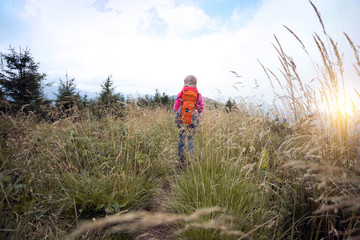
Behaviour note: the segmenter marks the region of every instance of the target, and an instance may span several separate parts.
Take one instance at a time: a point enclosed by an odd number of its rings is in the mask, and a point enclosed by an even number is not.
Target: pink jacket
[[[205,108],[203,99],[201,94],[199,92],[199,95],[196,110],[197,108],[197,110],[200,114],[204,112]],[[183,92],[182,90],[179,94],[178,92],[176,99],[174,103],[173,110],[175,113],[178,110],[181,104],[181,100],[180,99],[182,98]]]

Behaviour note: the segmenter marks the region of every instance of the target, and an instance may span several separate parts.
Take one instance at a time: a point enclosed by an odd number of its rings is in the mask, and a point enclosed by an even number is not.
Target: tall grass
[[[13,118],[6,116],[2,116],[1,123],[1,194],[1,238],[19,239],[23,238],[36,239],[42,238],[57,239],[61,238],[71,229],[77,226],[80,220],[124,211],[146,209],[150,209],[159,184],[160,178],[173,170],[170,162],[164,161],[165,151],[170,151],[165,142],[157,137],[160,126],[164,127],[160,121],[151,128],[142,129],[134,127],[133,123],[136,119],[122,120],[110,117],[97,121],[87,119],[80,122],[73,122],[73,119],[61,120],[52,124],[44,122],[36,124],[31,119]]]
[[[63,238],[79,227],[82,238],[100,239],[104,237],[116,239],[134,238],[148,227],[169,223],[168,237],[188,239],[242,239],[246,238],[265,239],[283,239],[290,238],[317,239],[338,235],[344,237],[356,234],[359,223],[357,207],[359,177],[348,169],[331,163],[325,150],[326,164],[320,157],[318,147],[324,137],[306,121],[290,126],[271,119],[248,105],[244,106],[238,105],[237,109],[229,113],[224,110],[208,110],[204,115],[200,126],[197,130],[195,154],[185,170],[177,170],[177,132],[172,115],[165,110],[130,109],[128,119],[105,118],[99,121],[89,119],[82,122],[63,120],[54,124],[44,123],[34,124],[30,119],[12,118],[4,116],[2,120],[1,170],[1,237],[12,239],[24,238],[33,239],[56,239]],[[114,214],[126,215],[131,213],[139,223],[137,231],[131,221],[117,220],[111,223],[105,217],[103,224],[98,224],[102,217]],[[221,211],[213,212],[191,219],[185,217],[200,209],[217,206]],[[83,229],[82,222],[88,219],[98,219]],[[136,211],[141,210],[153,210],[155,205],[159,215]],[[165,196],[160,190],[165,184],[168,188]],[[330,143],[323,140],[324,149]],[[169,221],[175,216],[179,216],[176,221]]]
[[[272,154],[271,145],[269,141],[270,135],[266,128],[267,123],[259,117],[254,116],[250,118],[245,114],[237,113],[228,114],[210,110],[204,117],[204,122],[197,134],[196,142],[198,143],[195,156],[186,171],[174,178],[174,190],[167,204],[167,209],[179,213],[189,213],[195,209],[212,206],[218,206],[224,209],[226,214],[232,216],[231,225],[234,229],[245,233],[250,231],[256,226],[265,224],[252,234],[253,237],[270,236],[272,231],[268,228],[278,218],[278,214],[268,206],[272,195],[264,190],[266,183],[265,179],[267,174],[265,170],[272,167],[268,161]],[[186,239],[237,239],[238,235],[232,237],[225,232],[202,229],[190,229],[181,234]],[[262,126],[253,132],[254,128],[249,128],[248,124]]]
[[[277,94],[281,107],[287,109],[282,117],[291,121],[291,134],[287,135],[285,140],[278,150],[280,159],[288,162],[287,165],[299,170],[297,189],[297,195],[300,191],[309,196],[311,210],[306,218],[298,223],[302,225],[312,226],[306,238],[317,239],[324,237],[331,238],[346,238],[359,234],[359,205],[355,203],[359,200],[359,163],[358,159],[359,155],[359,111],[355,104],[359,99],[348,100],[346,92],[344,74],[344,64],[341,52],[336,43],[328,34],[319,12],[314,5],[310,2],[316,13],[323,30],[323,37],[315,32],[313,38],[322,62],[316,64],[299,37],[290,29],[286,28],[300,44],[302,48],[312,62],[318,74],[315,78],[320,84],[320,88],[315,89],[303,81],[297,71],[296,65],[291,57],[287,55],[279,40],[275,37],[276,42],[274,46],[278,53],[281,66],[281,78],[272,71],[261,64],[273,87],[275,79],[283,92]],[[359,46],[355,47],[349,36],[345,33],[346,38],[354,52],[355,60],[354,66],[357,73],[359,68]],[[275,108],[276,115],[280,113],[280,108]]]

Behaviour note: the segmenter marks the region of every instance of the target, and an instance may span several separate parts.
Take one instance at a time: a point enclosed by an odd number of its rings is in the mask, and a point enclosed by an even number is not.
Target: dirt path
[[[170,230],[169,226],[164,225],[160,225],[160,226],[153,227],[139,233],[134,237],[134,239],[139,240],[168,240],[173,239],[173,235],[171,230]],[[169,179],[165,179],[162,183],[156,198],[154,199],[153,204],[150,208],[149,211],[154,212],[161,212],[165,211],[163,206],[164,202],[167,198],[171,191],[171,187]]]

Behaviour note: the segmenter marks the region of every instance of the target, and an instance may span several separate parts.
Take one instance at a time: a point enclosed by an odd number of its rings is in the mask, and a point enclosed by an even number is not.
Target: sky
[[[206,97],[224,101],[231,97],[255,98],[270,102],[274,95],[269,82],[258,61],[278,74],[281,67],[274,46],[275,41],[274,34],[279,39],[283,48],[295,61],[302,79],[310,84],[311,80],[316,77],[315,69],[299,43],[283,26],[289,27],[304,43],[313,61],[321,63],[320,56],[313,39],[314,31],[323,37],[321,26],[309,0],[126,0],[0,0],[0,52],[9,53],[9,44],[16,49],[29,48],[35,61],[40,63],[39,71],[47,74],[47,82],[52,82],[57,85],[60,79],[64,80],[66,74],[76,79],[77,88],[90,92],[97,93],[101,91],[101,83],[111,74],[117,91],[125,94],[154,94],[156,89],[169,95],[176,95],[183,86],[183,79],[190,73],[198,78],[198,90]],[[360,45],[360,29],[357,25],[360,21],[360,0],[313,0],[322,18],[328,33],[337,43],[345,62],[345,82],[350,93],[353,87],[359,89],[360,81],[352,67],[354,60],[353,53],[343,33],[347,33],[356,45]],[[240,77],[230,71],[235,71]]]

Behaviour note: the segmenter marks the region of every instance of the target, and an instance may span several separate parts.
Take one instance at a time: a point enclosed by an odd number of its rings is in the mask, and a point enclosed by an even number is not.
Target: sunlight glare
[[[344,118],[353,118],[358,110],[356,102],[349,96],[345,96],[347,97],[339,97],[339,98],[336,102],[336,99],[333,100],[328,103],[330,108],[330,111],[334,114],[336,114],[336,116]]]

